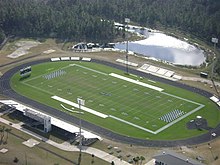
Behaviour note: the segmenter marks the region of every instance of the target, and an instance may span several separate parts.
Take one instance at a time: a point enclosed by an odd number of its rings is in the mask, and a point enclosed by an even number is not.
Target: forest
[[[67,40],[80,41],[107,42],[113,41],[118,35],[122,35],[122,33],[114,28],[114,21],[122,23],[124,22],[124,18],[130,18],[133,23],[143,26],[152,28],[156,28],[160,27],[177,29],[194,35],[202,39],[202,40],[210,42],[211,37],[218,37],[220,34],[220,0],[134,0],[0,0],[0,43],[4,40],[5,37],[12,35],[24,37],[47,37],[63,39]]]

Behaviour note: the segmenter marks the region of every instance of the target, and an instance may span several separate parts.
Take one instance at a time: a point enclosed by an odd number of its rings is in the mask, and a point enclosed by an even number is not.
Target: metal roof
[[[168,151],[163,151],[163,152],[159,154],[154,156],[153,158],[157,160],[155,161],[166,163],[164,164],[171,165],[204,165],[204,164],[199,162],[195,160],[180,154],[178,154],[174,152]]]
[[[22,104],[17,102],[13,100],[0,100],[0,103],[2,103],[11,107],[16,108],[16,110],[20,111],[24,113],[25,109],[28,109],[34,112],[38,113],[38,115],[50,116],[51,118],[51,124],[67,131],[73,133],[79,133],[79,127],[76,126],[70,123],[64,121],[60,119],[57,118],[59,117],[55,117],[39,111],[37,110]],[[101,140],[103,139],[99,136],[86,130],[82,129],[82,135],[86,138],[99,138],[97,139]]]

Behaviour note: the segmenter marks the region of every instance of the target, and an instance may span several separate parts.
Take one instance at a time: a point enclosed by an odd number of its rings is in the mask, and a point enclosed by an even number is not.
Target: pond
[[[141,32],[147,38],[139,41],[129,42],[128,45],[128,50],[136,53],[139,54],[170,62],[174,64],[183,65],[187,65],[198,66],[205,62],[206,57],[205,59],[204,51],[200,49],[199,49],[193,45],[191,45],[185,41],[180,40],[174,37],[169,36],[160,32],[149,32],[146,30]],[[115,43],[115,48],[123,50],[127,49],[126,48],[126,43]]]

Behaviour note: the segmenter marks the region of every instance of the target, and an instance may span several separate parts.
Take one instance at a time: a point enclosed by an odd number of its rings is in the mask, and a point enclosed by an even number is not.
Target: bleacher
[[[71,57],[69,58],[73,61],[79,61],[80,59],[80,57]]]
[[[70,57],[61,57],[61,61],[69,61],[70,59]]]
[[[141,68],[144,70],[145,70],[151,65],[145,64],[144,64]]]
[[[156,72],[161,75],[165,75],[168,71],[168,70],[161,68]]]
[[[143,72],[148,73],[161,77],[175,81],[183,79],[182,78],[182,77],[178,75],[176,75],[174,71],[169,70],[162,68],[147,64],[144,64],[144,65],[137,69],[138,70]]]
[[[53,62],[58,61],[60,61],[60,60],[59,56],[58,58],[51,58],[52,63]]]
[[[156,73],[159,69],[159,68],[152,65],[151,65],[146,69],[150,72]]]
[[[165,73],[165,76],[167,77],[171,77],[176,73],[172,71],[169,71]]]
[[[84,57],[83,56],[82,61],[85,61],[90,62],[91,60],[91,58],[88,58]]]
[[[218,97],[217,96],[213,96],[209,98],[211,99],[209,100],[211,100],[215,103],[220,107],[220,101]]]
[[[118,59],[115,61],[123,64],[128,64],[129,66],[138,67],[138,64],[136,63],[130,62],[125,60],[119,59]]]
[[[51,58],[51,62],[62,61],[78,61],[82,60],[83,61],[89,62],[93,59],[85,57],[82,58],[78,57],[57,57],[55,58]]]

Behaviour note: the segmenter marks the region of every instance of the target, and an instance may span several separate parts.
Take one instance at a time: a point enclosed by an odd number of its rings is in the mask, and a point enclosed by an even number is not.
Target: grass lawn
[[[62,164],[68,165],[76,163],[78,161],[78,157],[79,153],[77,152],[68,152],[60,150],[43,142],[39,141],[41,143],[32,148],[30,148],[22,144],[22,142],[34,137],[32,137],[24,133],[14,129],[2,123],[0,123],[0,128],[5,127],[5,130],[9,130],[8,131],[4,131],[4,135],[5,135],[1,143],[0,144],[0,149],[4,148],[8,149],[8,152],[4,153],[0,153],[0,164],[22,164],[35,165],[42,164],[53,165],[57,164],[64,165]],[[82,160],[81,165],[90,165],[93,159],[91,155],[82,153]],[[108,165],[109,163],[102,160],[96,157],[95,156],[93,165]],[[14,162],[15,158],[17,158],[19,162],[15,163]],[[38,141],[40,140],[35,139]]]
[[[127,76],[121,71],[105,66],[94,63],[78,62],[51,62],[32,66],[32,75],[25,79],[21,79],[18,73],[14,75],[11,81],[11,85],[17,92],[40,102],[78,117],[82,117],[83,119],[121,134],[146,139],[180,139],[194,136],[203,133],[207,131],[191,130],[186,129],[186,123],[195,118],[198,114],[208,120],[209,126],[213,127],[217,125],[219,121],[220,114],[215,105],[206,98],[188,91],[145,79],[140,78],[133,75]],[[79,111],[76,99],[80,97],[86,100],[85,108],[90,110],[83,110],[84,115],[79,115],[70,111]],[[50,98],[56,96],[71,102],[71,104]],[[98,113],[106,115],[106,118],[100,117]],[[177,134],[176,133],[179,129],[183,130]]]

